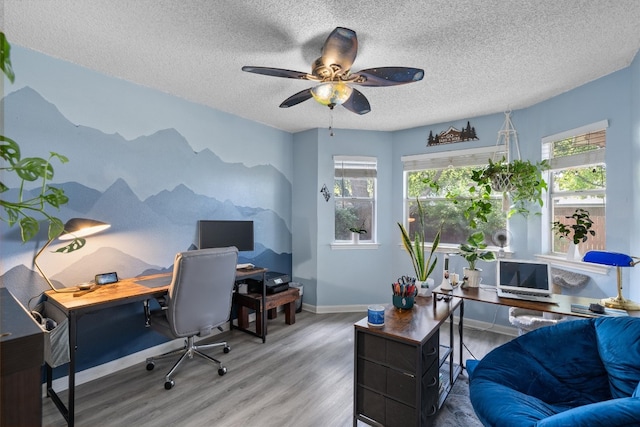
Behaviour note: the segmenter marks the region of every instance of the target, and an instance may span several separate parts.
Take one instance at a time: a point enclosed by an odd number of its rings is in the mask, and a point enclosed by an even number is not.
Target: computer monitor
[[[235,246],[240,251],[254,251],[254,232],[253,221],[247,220],[199,220],[198,224],[199,232],[199,248],[203,249],[221,247]]]

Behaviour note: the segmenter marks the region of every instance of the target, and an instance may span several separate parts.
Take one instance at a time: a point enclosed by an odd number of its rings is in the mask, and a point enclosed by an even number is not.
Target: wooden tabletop
[[[373,326],[369,326],[367,322],[368,318],[366,317],[355,324],[355,328],[366,330],[372,333],[401,340],[410,342],[414,344],[420,344],[430,337],[433,333],[438,331],[440,326],[445,322],[452,311],[458,308],[461,302],[461,299],[453,298],[449,303],[440,303],[434,308],[432,304],[432,299],[424,297],[418,296],[412,309],[408,310],[400,310],[396,308],[390,303],[385,306],[384,321],[384,326],[380,327]]]
[[[540,302],[498,297],[495,287],[482,286],[475,288],[462,288],[458,286],[450,290],[443,290],[439,287],[432,292],[436,295],[450,295],[459,298],[487,303],[495,304],[563,315],[568,315],[580,317],[595,317],[592,315],[579,313],[571,311],[571,305],[576,304],[588,307],[591,303],[600,303],[599,299],[590,298],[558,294],[552,294],[551,299],[552,303]],[[636,311],[628,311],[629,315],[635,317],[640,317],[640,312]],[[439,302],[436,304],[443,304]]]
[[[46,292],[47,298],[54,304],[66,312],[74,310],[83,310],[98,306],[104,307],[106,305],[120,303],[124,300],[130,300],[134,301],[166,293],[172,278],[172,273],[161,273],[152,275],[123,279],[115,283],[104,285],[94,285],[91,291],[66,292],[62,293],[51,290]],[[154,287],[144,285],[144,281],[154,281]],[[167,284],[158,286],[158,282],[164,279]]]

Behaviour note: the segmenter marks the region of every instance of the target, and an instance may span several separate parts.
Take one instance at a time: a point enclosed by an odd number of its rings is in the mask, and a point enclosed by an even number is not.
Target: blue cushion
[[[595,326],[599,353],[609,377],[611,393],[614,398],[631,396],[640,380],[640,318],[630,317],[602,317],[596,321]]]
[[[562,412],[550,417],[539,421],[535,427],[636,427],[640,425],[640,398],[626,398],[614,399],[583,406]]]
[[[477,366],[479,362],[479,360],[473,359],[468,359],[465,364],[469,378],[471,378],[475,369]]]
[[[638,385],[635,390],[632,396],[632,397],[639,398],[640,398],[640,383],[639,381]]]

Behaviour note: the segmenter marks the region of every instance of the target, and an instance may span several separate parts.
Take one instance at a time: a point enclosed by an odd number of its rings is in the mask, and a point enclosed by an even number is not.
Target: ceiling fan
[[[366,97],[359,91],[351,87],[352,84],[361,86],[378,87],[400,85],[420,81],[424,75],[424,70],[416,68],[402,67],[380,67],[367,69],[351,74],[351,67],[356,57],[358,45],[356,34],[353,30],[341,27],[336,27],[327,38],[322,49],[322,56],[313,62],[311,74],[302,72],[270,67],[248,66],[241,67],[243,71],[272,76],[313,81],[319,83],[317,86],[303,90],[291,96],[280,104],[280,108],[286,108],[294,106],[311,98],[332,109],[337,105],[341,105],[350,111],[362,115],[371,111],[370,105]]]

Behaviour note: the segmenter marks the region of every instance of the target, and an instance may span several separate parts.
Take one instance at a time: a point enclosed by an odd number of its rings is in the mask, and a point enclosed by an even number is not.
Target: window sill
[[[567,267],[585,272],[594,273],[605,275],[609,273],[611,267],[605,265],[590,263],[574,260],[568,260],[560,256],[557,256],[545,254],[539,254],[534,257],[543,261],[547,262],[553,266],[563,267]]]
[[[350,249],[365,250],[369,250],[378,249],[380,246],[380,244],[374,242],[368,243],[370,242],[360,242],[356,244],[351,242],[347,242],[341,243],[335,242],[330,245],[332,250],[341,250]]]

